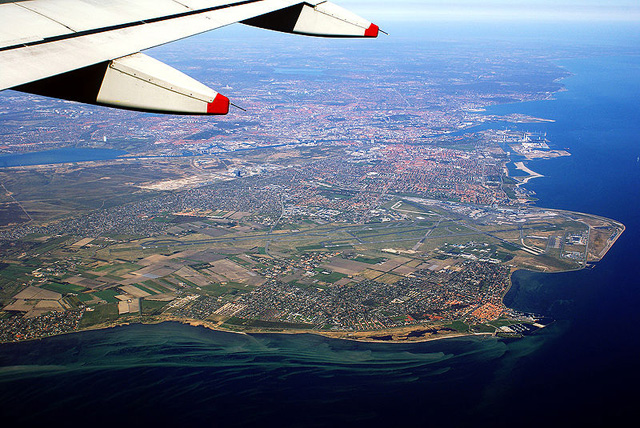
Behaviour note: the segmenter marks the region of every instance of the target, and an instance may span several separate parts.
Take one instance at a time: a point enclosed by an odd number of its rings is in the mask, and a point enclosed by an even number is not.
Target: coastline
[[[419,324],[397,327],[384,330],[356,331],[328,331],[292,329],[288,330],[273,330],[249,328],[242,330],[231,329],[223,327],[221,322],[192,319],[183,319],[172,316],[160,316],[154,318],[134,320],[130,319],[102,324],[98,324],[72,331],[30,339],[6,342],[0,342],[0,346],[6,344],[36,341],[59,336],[84,332],[104,330],[136,324],[147,325],[155,325],[167,322],[174,322],[195,327],[203,327],[212,331],[244,335],[277,334],[297,335],[302,334],[311,334],[327,338],[365,343],[389,343],[394,344],[405,343],[422,343],[445,339],[481,337],[498,337],[497,331],[481,333],[453,331],[445,327],[445,323],[435,324]],[[605,245],[596,257],[575,269],[555,271],[538,271],[522,267],[512,267],[508,286],[505,290],[502,297],[503,304],[506,309],[511,309],[504,305],[504,299],[511,289],[513,285],[511,278],[514,273],[520,270],[550,274],[555,273],[573,272],[585,269],[591,264],[601,261],[615,243],[626,230],[626,226],[621,222],[597,215],[580,213],[581,215],[602,221],[613,222],[620,231],[614,236],[609,238]],[[574,212],[563,210],[556,210],[568,214],[575,214]],[[389,339],[378,339],[381,337],[389,337]],[[591,230],[593,226],[587,224]]]
[[[152,325],[167,322],[175,322],[196,327],[202,327],[214,331],[247,335],[264,334],[311,334],[328,338],[346,340],[367,343],[420,343],[452,338],[499,336],[498,331],[478,333],[469,331],[465,332],[455,330],[446,326],[457,320],[452,320],[430,324],[424,323],[379,330],[355,331],[325,331],[310,329],[293,329],[289,330],[245,328],[241,330],[224,327],[223,322],[192,319],[184,319],[169,315],[162,315],[143,319],[139,316],[81,328],[71,331],[29,339],[1,342],[3,344],[34,341],[62,335],[91,331],[103,330],[135,324],[145,324]],[[525,267],[511,266],[509,284],[502,296],[502,303],[505,309],[512,309],[504,304],[504,299],[511,289],[513,284],[511,277],[516,271],[521,270],[544,273],[559,273],[583,270],[602,260],[603,258],[626,230],[626,226],[622,223],[599,215],[580,213],[558,209],[557,211],[586,225],[590,231],[598,228],[598,222],[608,223],[616,227],[617,231],[601,243],[602,247],[598,253],[588,252],[585,262],[574,269],[567,269],[552,271],[537,270]],[[513,320],[514,324],[518,324],[518,320]]]
[[[163,318],[141,322],[138,324],[155,325],[167,322],[173,322],[194,327],[201,327],[213,331],[237,334],[246,336],[268,334],[298,335],[309,334],[337,340],[345,340],[364,343],[421,343],[444,339],[482,336],[485,337],[495,335],[492,333],[465,333],[461,332],[439,333],[401,340],[396,339],[384,340],[362,337],[373,334],[377,336],[399,334],[406,336],[413,332],[417,332],[427,329],[433,329],[438,327],[434,325],[420,324],[400,327],[386,330],[353,332],[349,331],[337,331],[299,330],[295,329],[287,330],[277,330],[257,329],[235,330],[222,327],[220,323],[203,320],[187,319],[183,319],[172,317],[163,317]],[[79,330],[77,332],[112,328],[134,324],[130,322],[120,323]]]
[[[523,161],[513,163],[516,169],[524,172],[528,174],[528,176],[522,177],[512,177],[519,181],[518,186],[526,184],[531,180],[536,178],[540,178],[545,177],[541,174],[537,173],[525,166]]]
[[[403,340],[392,339],[388,340],[382,340],[356,336],[359,335],[391,335],[402,331],[407,337],[410,333],[435,328],[433,325],[421,324],[386,330],[353,332],[347,331],[323,332],[316,330],[262,330],[248,329],[243,331],[224,328],[218,323],[204,320],[186,319],[181,319],[173,317],[164,317],[159,319],[152,319],[136,321],[129,320],[105,324],[95,325],[73,331],[43,337],[7,342],[0,342],[0,346],[9,344],[33,342],[50,338],[75,334],[86,332],[106,330],[133,325],[158,325],[164,323],[177,323],[194,327],[202,327],[208,330],[225,333],[237,334],[247,336],[269,334],[297,335],[310,334],[331,339],[352,341],[363,343],[384,343],[391,344],[422,343],[445,339],[495,336],[495,333],[467,333],[457,332],[448,334],[444,333],[407,338]]]

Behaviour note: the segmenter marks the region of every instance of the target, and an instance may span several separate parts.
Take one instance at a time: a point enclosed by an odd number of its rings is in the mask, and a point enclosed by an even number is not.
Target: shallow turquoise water
[[[332,421],[350,419],[356,422],[376,425],[390,416],[387,411],[403,406],[403,418],[419,418],[428,401],[440,411],[465,401],[475,409],[482,405],[481,394],[492,393],[483,387],[494,377],[509,371],[510,359],[534,351],[544,341],[539,337],[508,343],[494,339],[450,340],[420,344],[368,344],[328,339],[312,335],[245,335],[216,332],[175,323],[149,326],[136,325],[53,338],[37,342],[0,346],[0,379],[3,414],[26,422],[61,416],[72,406],[80,415],[98,406],[117,407],[123,416],[134,419],[140,415],[158,422],[165,420],[198,422],[214,416],[219,424],[250,425],[258,420],[278,420],[287,426],[325,426]],[[433,413],[430,417],[434,422],[441,417]],[[32,409],[32,403],[38,403],[37,410]]]

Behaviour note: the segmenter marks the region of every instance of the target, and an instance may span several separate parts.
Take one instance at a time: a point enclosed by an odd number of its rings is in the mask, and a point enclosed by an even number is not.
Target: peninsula
[[[535,194],[527,187],[529,179],[545,180],[530,169],[530,160],[570,155],[538,129],[553,125],[553,119],[517,114],[489,114],[491,105],[551,99],[569,72],[553,64],[548,52],[526,56],[491,47],[480,51],[453,44],[443,52],[400,50],[395,56],[378,50],[318,56],[317,67],[300,68],[286,47],[274,48],[268,67],[252,45],[235,40],[224,61],[199,61],[185,66],[198,80],[224,74],[233,84],[234,97],[247,109],[212,122],[191,117],[146,115],[101,109],[9,92],[3,93],[0,154],[0,341],[9,342],[129,323],[177,321],[237,332],[308,332],[352,340],[409,341],[474,334],[519,336],[546,325],[542,315],[517,313],[502,303],[516,269],[555,272],[582,269],[602,259],[624,230],[623,224],[602,217],[535,206]],[[359,54],[383,73],[351,67]],[[331,74],[321,67],[332,60]],[[521,177],[512,164],[527,174]]]

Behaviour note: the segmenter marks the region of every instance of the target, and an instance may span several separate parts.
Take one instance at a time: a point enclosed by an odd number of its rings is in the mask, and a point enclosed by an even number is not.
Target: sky
[[[440,21],[444,20],[463,21],[569,21],[611,21],[640,22],[640,0],[464,0],[332,0],[336,3],[357,13],[366,12],[368,17],[390,21]]]

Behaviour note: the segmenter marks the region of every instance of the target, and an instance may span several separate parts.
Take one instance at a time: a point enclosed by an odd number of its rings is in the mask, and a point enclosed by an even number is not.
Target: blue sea
[[[173,323],[148,326],[135,325],[0,346],[0,420],[11,424],[60,423],[76,426],[103,426],[304,427],[347,426],[362,427],[617,426],[636,413],[640,380],[640,260],[638,248],[640,232],[640,56],[613,57],[597,57],[557,61],[574,74],[564,81],[568,91],[556,94],[556,100],[496,106],[491,113],[524,113],[557,120],[553,123],[520,126],[525,130],[545,130],[555,148],[568,148],[573,156],[528,162],[528,166],[545,177],[531,181],[527,187],[537,192],[539,206],[576,210],[609,217],[624,223],[628,228],[607,256],[594,269],[562,274],[516,273],[505,303],[515,308],[553,316],[557,321],[537,334],[515,341],[486,338],[451,339],[418,344],[367,344],[327,339],[311,335],[243,335],[219,332]]]

